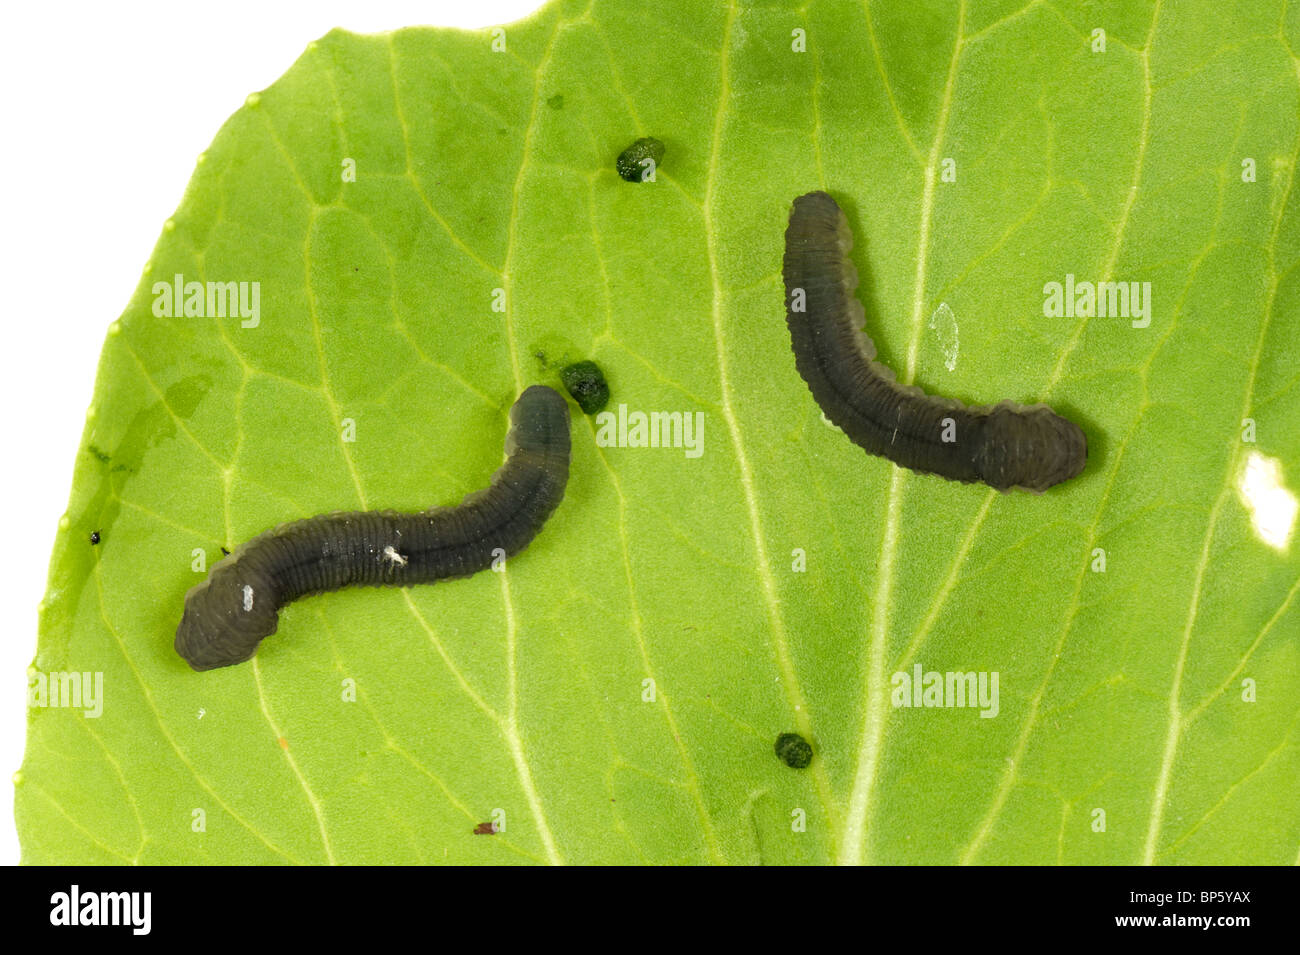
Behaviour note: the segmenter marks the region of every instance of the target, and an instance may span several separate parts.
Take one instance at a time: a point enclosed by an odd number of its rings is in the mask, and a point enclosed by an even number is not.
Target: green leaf
[[[412,29],[375,37],[332,32],[228,120],[203,158],[124,315],[110,330],[41,618],[37,670],[104,674],[103,715],[35,706],[15,806],[26,863],[523,862],[1292,863],[1297,853],[1298,548],[1269,543],[1254,522],[1279,513],[1244,476],[1249,461],[1278,466],[1284,489],[1300,480],[1298,121],[1300,6],[1277,3],[959,3],[659,4],[557,1],[503,35]],[[278,522],[336,509],[448,505],[485,483],[500,459],[508,406],[523,388],[582,358],[603,367],[616,409],[703,413],[703,450],[598,446],[594,421],[575,412],[573,477],[560,510],[507,572],[406,590],[353,590],[294,603],[252,663],[196,675],[171,650],[196,549],[207,559]],[[793,366],[779,274],[785,216],[794,195],[828,188],[851,219],[870,335],[901,378],[972,403],[1045,400],[1086,427],[1092,455],[1084,475],[1041,496],[999,493],[898,470],[827,427]],[[1044,317],[1045,284],[1074,280],[1150,282],[1151,319]],[[260,320],[155,316],[153,284],[187,280],[260,282]],[[999,674],[998,710],[892,706],[893,674],[924,670]],[[639,136],[666,144],[654,183],[622,181],[614,160]],[[791,770],[772,751],[787,730],[814,742],[812,766]],[[473,835],[500,811],[505,831]]]

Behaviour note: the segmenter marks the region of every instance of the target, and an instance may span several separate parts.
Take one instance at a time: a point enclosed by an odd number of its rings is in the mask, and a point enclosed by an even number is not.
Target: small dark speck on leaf
[[[590,415],[601,411],[609,401],[610,393],[608,384],[599,366],[588,359],[566,366],[560,373],[562,382],[584,413]]]
[[[231,552],[224,546],[220,548],[224,556],[229,556]]]
[[[92,531],[89,537],[90,542],[92,545],[96,545],[100,543],[101,537],[100,532],[96,530],[97,531]]]
[[[477,825],[473,832],[476,835],[494,835],[497,831],[495,824],[492,822],[484,822]]]
[[[653,138],[643,137],[635,141],[618,156],[616,166],[619,176],[629,182],[641,182],[649,180],[648,170],[659,166],[665,153],[665,143]],[[642,164],[647,158],[653,161],[653,167],[647,167]]]
[[[547,104],[550,108],[558,110],[563,108],[564,104],[564,95],[557,93],[547,99]]]
[[[774,748],[777,757],[789,767],[797,769],[806,768],[812,760],[813,752],[811,745],[800,735],[796,733],[782,733],[777,737]]]

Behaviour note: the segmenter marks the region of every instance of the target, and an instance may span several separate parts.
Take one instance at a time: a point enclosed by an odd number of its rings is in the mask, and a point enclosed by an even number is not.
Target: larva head
[[[1002,490],[1018,487],[1039,493],[1082,472],[1087,458],[1086,437],[1078,426],[1041,405],[1025,408],[1004,401],[992,409],[986,420],[979,450],[975,462],[982,479],[992,487]]]
[[[176,632],[174,647],[195,671],[202,671],[244,662],[253,656],[261,640],[277,631],[279,598],[263,574],[254,573],[238,559],[225,559],[214,566],[207,580],[193,588],[186,595],[183,616]]]
[[[567,403],[558,392],[548,386],[534,385],[526,389],[516,401],[510,411],[511,429],[507,438],[507,455],[517,450],[539,453],[552,456],[562,454],[566,460],[570,449],[569,412]]]

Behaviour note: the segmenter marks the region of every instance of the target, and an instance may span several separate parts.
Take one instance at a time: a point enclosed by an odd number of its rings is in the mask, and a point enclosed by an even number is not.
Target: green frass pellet
[[[797,769],[804,769],[810,764],[813,754],[812,746],[800,735],[796,733],[782,733],[776,739],[774,750],[778,758],[789,767]]]
[[[644,137],[636,140],[618,156],[616,165],[619,176],[628,182],[653,182],[655,178],[655,171],[661,162],[665,153],[665,146],[662,141],[649,137]],[[651,163],[646,163],[647,158]]]
[[[608,384],[599,366],[589,360],[584,360],[569,365],[561,370],[561,379],[565,387],[584,413],[590,415],[601,411],[609,401],[610,391]]]

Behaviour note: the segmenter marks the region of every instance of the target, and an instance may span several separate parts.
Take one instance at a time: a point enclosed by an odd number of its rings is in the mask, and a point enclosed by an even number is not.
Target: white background
[[[0,863],[15,864],[20,856],[12,818],[12,774],[21,763],[26,723],[26,669],[34,656],[38,605],[44,592],[51,545],[69,496],[71,475],[107,327],[123,311],[166,220],[178,205],[198,155],[249,93],[269,86],[298,58],[307,44],[336,26],[371,33],[415,25],[481,26],[511,22],[540,5],[538,0],[314,0],[309,5],[225,0],[221,4],[139,3],[23,3],[7,5],[0,47],[0,90],[5,91],[0,146],[4,234],[0,268],[7,295],[0,349],[0,435],[5,513],[9,514],[0,543],[4,636],[0,644],[0,764],[4,786],[0,816]]]

